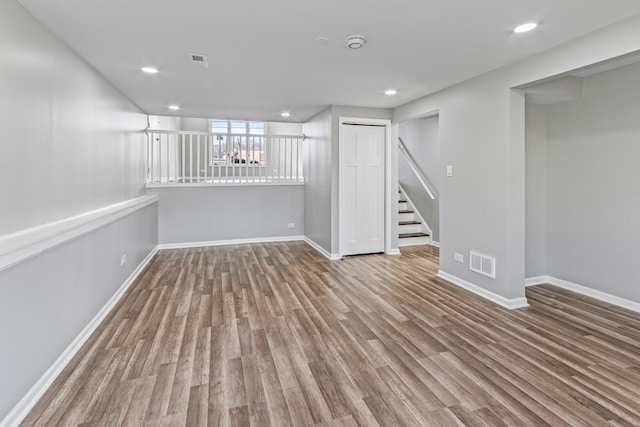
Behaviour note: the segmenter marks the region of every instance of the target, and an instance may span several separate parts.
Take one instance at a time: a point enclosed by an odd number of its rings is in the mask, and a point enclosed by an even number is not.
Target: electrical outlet
[[[461,254],[456,252],[455,251],[454,256],[455,261],[462,263],[464,263],[464,256]]]
[[[288,226],[289,229],[291,229],[295,228],[295,223],[289,223]]]
[[[120,262],[122,267],[123,266],[126,264],[127,258],[126,254],[125,254],[123,255],[122,256]]]

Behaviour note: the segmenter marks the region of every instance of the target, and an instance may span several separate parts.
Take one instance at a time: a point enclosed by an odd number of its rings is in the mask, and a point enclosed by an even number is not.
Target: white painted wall
[[[140,196],[144,193],[145,115],[13,0],[2,0],[0,7],[0,144],[0,236],[98,209]],[[0,272],[0,421],[4,418],[157,244],[157,205],[154,204]],[[127,253],[127,263],[120,268],[120,256]]]
[[[526,110],[525,175],[526,199],[525,204],[526,208],[525,221],[526,225],[525,240],[525,254],[526,258],[525,277],[535,277],[547,274],[547,107],[540,105],[527,105]]]
[[[266,122],[266,133],[270,135],[288,135],[286,136],[295,135],[301,135],[303,132],[303,124],[299,123],[281,122]]]
[[[170,130],[172,131],[181,130],[182,126],[181,121],[183,120],[179,117],[169,116],[159,116],[149,115],[148,117],[149,129],[166,130]]]
[[[179,188],[148,188],[147,193],[159,196],[159,243],[166,244],[187,243],[292,236],[303,236],[305,231],[304,204],[304,187],[300,185],[294,186],[273,185],[269,186],[214,186]],[[295,223],[295,228],[289,230],[288,223]]]
[[[441,162],[445,165],[454,165],[454,176],[440,182],[440,260],[441,270],[503,297],[511,299],[524,297],[525,247],[524,96],[510,92],[512,88],[625,54],[640,50],[640,17],[634,17],[503,68],[499,69],[394,109],[394,121],[398,122],[426,115],[438,111],[440,115]],[[497,278],[492,279],[470,272],[467,263],[454,262],[454,251],[468,254],[471,249],[497,257]]]
[[[158,238],[158,204],[154,204],[107,225],[0,272],[0,379],[0,422],[4,418],[89,323],[157,244]],[[125,253],[127,257],[127,263],[121,268],[119,259]]]
[[[440,176],[444,177],[445,169],[440,163],[439,130],[439,119],[437,115],[432,117],[416,119],[400,123],[399,128],[399,134],[412,157],[435,192],[439,193]],[[411,169],[408,163],[400,153],[398,159],[398,181],[432,231],[432,237],[434,241],[439,242],[439,197],[432,200]]]
[[[304,235],[304,190],[302,186],[247,186],[211,187],[192,188],[147,188],[147,194],[157,194],[160,200],[159,223],[159,241],[163,244],[187,243]],[[198,118],[181,118],[181,130],[203,132],[210,132],[210,119]],[[267,133],[290,134],[301,134],[302,125],[286,123],[268,123]],[[205,151],[201,150],[200,155],[203,163],[205,160]],[[287,227],[288,223],[295,223],[296,227],[292,230]],[[196,157],[194,153],[194,175],[197,170]],[[210,166],[206,174],[211,177],[212,171]],[[237,173],[245,174],[247,170],[241,170]]]
[[[210,125],[211,119],[201,118],[189,118],[185,117],[181,119],[181,130],[188,131],[211,132],[211,127]]]
[[[640,239],[640,168],[637,163],[640,157],[640,63],[585,78],[584,99],[549,106],[548,115],[547,191],[548,197],[548,275],[636,302],[640,302],[639,272],[637,268],[638,246]]]
[[[0,180],[2,187],[0,201],[0,235],[43,223],[60,219],[138,196],[143,193],[144,167],[144,132],[148,118],[88,65],[35,20],[13,0],[0,2],[0,120],[2,131],[0,147]]]
[[[331,109],[330,107],[312,118],[303,125],[303,131],[307,138],[303,143],[303,164],[305,176],[304,197],[305,236],[313,241],[330,253],[332,249],[331,235],[332,219],[332,121]]]

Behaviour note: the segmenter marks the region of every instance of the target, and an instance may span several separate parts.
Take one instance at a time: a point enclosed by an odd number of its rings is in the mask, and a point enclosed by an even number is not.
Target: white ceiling
[[[148,114],[267,120],[280,120],[281,111],[291,111],[290,121],[303,122],[329,104],[391,108],[477,75],[541,51],[596,29],[640,13],[640,0],[395,0],[252,0],[18,0],[35,16],[68,44]],[[364,48],[356,51],[347,49],[343,40],[351,34],[363,34],[369,41]],[[540,21],[539,28],[528,34],[513,34],[512,27],[527,21]],[[196,68],[188,62],[188,52],[208,55],[209,68]],[[146,64],[160,68],[160,73],[154,76],[144,75],[139,69]],[[329,37],[330,43],[322,47],[313,43],[315,37]],[[183,109],[176,114],[166,110],[169,104],[179,104]],[[383,91],[388,88],[398,89],[397,96],[384,96]]]

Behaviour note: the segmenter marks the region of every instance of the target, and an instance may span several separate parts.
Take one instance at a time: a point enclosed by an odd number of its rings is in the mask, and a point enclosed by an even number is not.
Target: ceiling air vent
[[[206,68],[208,67],[208,63],[207,58],[205,55],[199,54],[189,54],[189,61],[194,65],[199,67]]]
[[[495,279],[496,275],[496,258],[488,256],[474,251],[470,251],[470,257],[469,255],[470,263],[470,270],[484,275]]]

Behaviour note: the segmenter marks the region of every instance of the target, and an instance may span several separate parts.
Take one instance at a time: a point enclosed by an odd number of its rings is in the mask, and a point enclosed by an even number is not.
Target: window
[[[211,155],[211,164],[232,164],[239,163],[264,164],[264,160],[265,142],[263,137],[265,134],[265,122],[254,121],[226,120],[213,119],[211,122],[211,132],[216,134],[212,140]]]
[[[239,135],[265,135],[265,122],[257,121],[222,120],[214,119],[211,122],[211,132],[215,133],[219,133]]]

